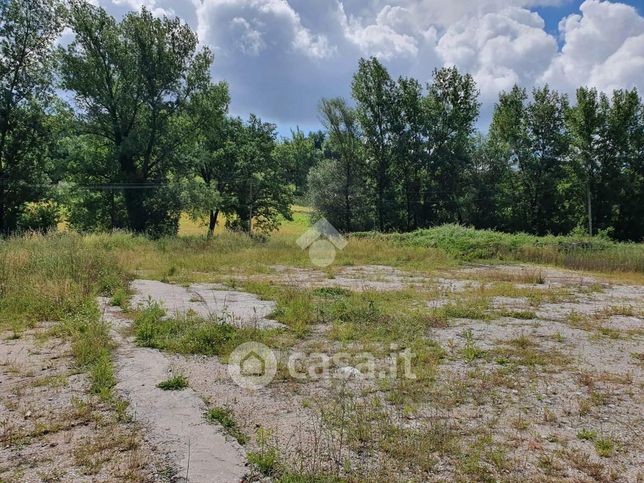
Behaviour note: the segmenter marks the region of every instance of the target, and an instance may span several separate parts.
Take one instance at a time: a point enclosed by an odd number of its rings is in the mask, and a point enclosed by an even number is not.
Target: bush
[[[608,240],[605,236],[595,237],[563,236],[536,236],[523,233],[510,234],[488,230],[479,230],[458,225],[449,224],[428,229],[418,230],[410,233],[380,234],[358,234],[359,237],[372,237],[383,238],[401,245],[441,249],[456,258],[467,261],[480,260],[510,260],[554,264],[573,269],[603,271],[621,271],[644,272],[644,244],[620,243]]]
[[[56,229],[61,218],[58,206],[53,202],[37,202],[32,203],[27,203],[18,220],[18,232],[25,232],[34,231],[32,232],[46,233]]]

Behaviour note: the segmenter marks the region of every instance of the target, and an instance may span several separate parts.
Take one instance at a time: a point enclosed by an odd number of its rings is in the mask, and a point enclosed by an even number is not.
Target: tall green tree
[[[102,9],[81,1],[73,1],[70,7],[70,23],[76,38],[62,53],[62,87],[74,93],[81,132],[102,141],[118,165],[120,183],[126,186],[123,197],[128,219],[128,229],[155,234],[176,231],[180,207],[167,185],[172,174],[184,160],[179,149],[187,138],[191,127],[182,114],[191,95],[209,85],[209,67],[213,58],[207,49],[199,49],[196,34],[177,18],[155,18],[145,7],[139,13],[129,13],[119,23]]]
[[[231,134],[235,139],[227,143],[227,154],[230,158],[231,172],[232,176],[223,194],[229,194],[232,201],[228,214],[228,228],[239,229],[250,234],[254,232],[268,233],[279,227],[280,217],[292,219],[291,206],[293,202],[294,186],[284,182],[288,175],[289,166],[285,164],[275,157],[276,128],[274,124],[264,122],[252,114],[246,124],[238,120],[233,123]]]
[[[619,239],[640,241],[644,240],[644,168],[644,106],[637,90],[617,90],[613,92],[608,110],[605,140],[606,152],[602,166],[601,178],[607,181],[602,184],[600,194],[601,198],[607,200],[601,214],[602,219],[611,219],[603,227],[613,228],[615,237]]]
[[[533,99],[526,108],[530,154],[520,165],[520,182],[527,202],[524,206],[524,214],[528,229],[540,235],[566,232],[573,228],[568,221],[563,210],[565,205],[561,190],[561,182],[565,176],[565,167],[568,148],[568,140],[564,117],[567,106],[567,98],[546,86],[533,90]]]
[[[432,183],[424,195],[426,208],[438,207],[440,211],[438,220],[427,220],[426,223],[456,221],[463,223],[463,212],[461,199],[464,192],[464,178],[471,156],[470,150],[480,107],[478,100],[479,92],[471,75],[460,73],[455,66],[436,70],[425,101],[425,124],[428,135],[429,171]],[[426,216],[431,216],[431,212],[426,210]]]
[[[392,228],[391,213],[395,211],[392,206],[393,197],[392,190],[392,132],[390,125],[393,116],[395,84],[392,80],[386,68],[373,56],[369,59],[360,59],[358,70],[352,80],[352,94],[357,104],[357,113],[375,182],[377,219],[379,230],[384,231]]]
[[[235,167],[230,162],[234,157],[234,145],[231,149],[230,143],[234,141],[234,134],[232,130],[241,128],[230,121],[227,116],[230,99],[227,83],[212,84],[205,90],[194,95],[188,111],[191,121],[194,125],[194,159],[191,163],[187,176],[200,178],[201,183],[189,183],[188,187],[192,193],[191,200],[192,212],[198,215],[207,214],[208,222],[208,237],[212,237],[221,211],[226,211],[231,202],[225,196],[229,194],[228,185]]]
[[[573,169],[583,193],[586,210],[587,225],[589,235],[593,236],[593,226],[598,227],[595,219],[597,214],[593,212],[593,206],[597,206],[597,186],[601,183],[600,174],[602,165],[601,144],[604,138],[606,122],[604,109],[600,105],[600,99],[596,90],[582,87],[576,90],[576,103],[572,108],[568,109],[566,117],[567,125],[570,135],[570,156],[573,163]]]
[[[478,153],[479,158],[485,159],[489,153],[500,163],[502,171],[508,173],[507,199],[508,203],[504,215],[498,222],[507,231],[530,230],[526,222],[525,214],[528,210],[522,183],[520,181],[520,174],[523,166],[529,165],[529,159],[531,154],[527,112],[528,97],[526,90],[515,85],[509,92],[500,92],[498,101],[495,106],[486,145],[480,147],[488,153]],[[493,158],[490,162],[495,162]]]
[[[342,98],[322,99],[319,109],[322,122],[328,132],[327,150],[330,156],[316,168],[312,170],[309,176],[309,195],[314,207],[338,229],[344,231],[371,228],[370,215],[371,204],[368,200],[368,191],[367,170],[356,113]]]
[[[395,174],[403,200],[403,214],[401,224],[405,230],[411,230],[417,228],[421,222],[422,212],[420,204],[423,180],[427,175],[426,165],[427,161],[425,113],[423,107],[423,90],[421,85],[417,80],[410,78],[400,78],[397,83],[395,101],[391,123],[394,139],[394,152]]]
[[[313,135],[306,135],[298,128],[291,132],[291,138],[285,138],[276,147],[276,151],[275,155],[281,162],[290,167],[287,181],[295,186],[297,196],[304,196],[307,190],[307,177],[310,169],[319,163],[322,157],[321,143],[319,143]]]
[[[50,180],[47,175],[52,126],[48,125],[52,118],[50,111],[52,100],[53,44],[62,29],[62,5],[56,0],[6,0],[0,3],[0,235],[6,235],[19,228],[21,216],[29,202],[41,200],[47,195]]]

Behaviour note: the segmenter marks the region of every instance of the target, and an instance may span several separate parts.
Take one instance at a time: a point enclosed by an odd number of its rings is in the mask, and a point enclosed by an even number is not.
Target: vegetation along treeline
[[[616,90],[610,95],[580,87],[572,101],[545,85],[528,93],[518,86],[500,94],[487,135],[476,131],[480,96],[473,78],[451,66],[437,70],[428,86],[412,78],[393,79],[377,58],[362,59],[352,84],[353,103],[340,98],[321,100],[320,117],[326,130],[306,135],[298,130],[288,139],[277,140],[276,127],[251,114],[247,121],[228,115],[228,85],[211,81],[212,52],[199,44],[196,34],[178,18],[156,18],[146,8],[117,20],[100,8],[80,0],[10,0],[0,3],[0,232],[5,235],[26,230],[48,230],[64,218],[70,226],[80,231],[123,229],[160,236],[176,233],[181,212],[206,221],[211,236],[218,220],[239,231],[272,232],[282,217],[289,219],[295,198],[305,199],[341,231],[408,231],[448,223],[530,234],[603,233],[618,239],[641,241],[644,235],[644,105],[636,90]],[[66,27],[73,33],[60,37]]]

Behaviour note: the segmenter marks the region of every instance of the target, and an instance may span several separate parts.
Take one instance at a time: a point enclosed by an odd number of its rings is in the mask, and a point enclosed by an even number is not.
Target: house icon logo
[[[296,244],[303,250],[308,250],[310,260],[315,265],[319,267],[326,267],[332,264],[335,259],[337,250],[343,250],[348,243],[344,237],[325,218],[321,218],[308,230],[297,239]]]
[[[277,360],[274,352],[266,345],[254,342],[248,342],[237,347],[230,355],[228,365],[228,372],[233,381],[241,387],[249,389],[259,389],[269,384],[273,379],[277,371]]]

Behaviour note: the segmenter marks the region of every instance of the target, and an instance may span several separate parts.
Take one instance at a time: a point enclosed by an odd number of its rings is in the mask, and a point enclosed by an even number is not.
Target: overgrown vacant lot
[[[170,363],[172,374],[139,373],[146,388],[169,394],[195,394],[204,404],[201,420],[227,433],[228,443],[249,463],[243,471],[249,480],[269,477],[276,481],[353,481],[500,480],[641,481],[644,334],[644,247],[595,240],[539,239],[444,227],[411,235],[354,236],[330,267],[317,269],[294,241],[308,226],[302,213],[266,242],[226,233],[211,241],[190,237],[152,241],[126,234],[32,236],[0,242],[0,322],[2,326],[0,408],[3,423],[0,480],[166,480],[180,475],[139,403],[132,407],[134,392],[122,389],[123,353],[137,361],[136,354],[158,354]],[[256,390],[238,387],[226,372],[229,355],[241,342],[260,341],[278,352],[278,376],[266,387]],[[257,307],[273,304],[265,317],[279,324],[237,323],[215,311],[205,315],[199,309],[226,293],[234,312],[234,291],[245,291],[244,301],[257,299]],[[390,358],[409,349],[414,380],[390,371]],[[187,293],[181,309],[147,286],[171,287],[170,293]],[[307,377],[292,378],[287,367],[287,356],[299,352],[296,370]],[[367,378],[364,352],[371,353],[378,378]],[[329,377],[317,377],[323,366],[316,353],[330,356]],[[128,283],[134,280],[155,280],[163,284]],[[98,311],[97,295],[106,306]]]

